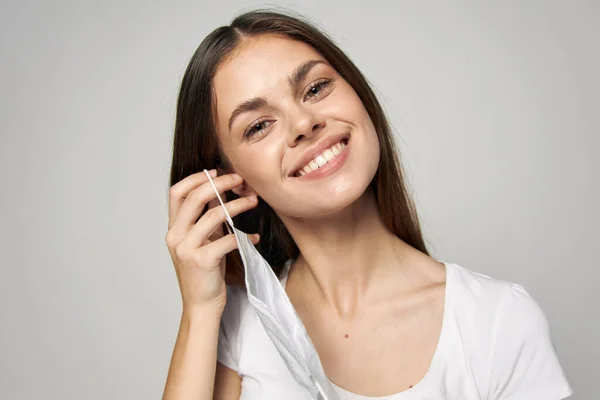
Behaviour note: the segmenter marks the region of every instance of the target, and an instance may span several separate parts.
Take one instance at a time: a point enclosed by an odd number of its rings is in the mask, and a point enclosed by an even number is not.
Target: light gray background
[[[0,175],[2,184],[0,240],[0,399],[158,399],[161,395],[179,322],[181,305],[175,274],[164,240],[167,223],[167,197],[174,110],[178,87],[188,60],[206,33],[230,21],[248,2],[54,1],[3,1],[0,13],[1,50],[0,79]],[[505,1],[487,5],[479,1],[395,2],[321,1],[280,4],[305,13],[326,28],[373,83],[400,138],[403,157],[433,256],[492,276],[521,283],[541,305],[549,319],[555,348],[578,399],[598,399],[597,377],[600,366],[597,288],[600,276],[595,248],[599,238],[598,160],[600,39],[598,1]]]

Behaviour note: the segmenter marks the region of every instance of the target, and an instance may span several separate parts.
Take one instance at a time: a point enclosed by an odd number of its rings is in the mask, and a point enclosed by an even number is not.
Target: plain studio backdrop
[[[235,13],[253,8],[245,1],[23,1],[3,2],[0,11],[1,242],[0,248],[0,399],[160,399],[180,319],[181,300],[174,270],[164,239],[167,231],[168,184],[176,97],[185,66],[202,39],[215,28],[229,23]],[[598,1],[413,2],[319,1],[278,4],[305,14],[327,31],[372,82],[392,122],[432,256],[491,276],[520,283],[532,294],[546,312],[557,354],[578,400],[598,399],[597,374],[600,369],[597,250],[599,239],[598,187],[600,34]]]

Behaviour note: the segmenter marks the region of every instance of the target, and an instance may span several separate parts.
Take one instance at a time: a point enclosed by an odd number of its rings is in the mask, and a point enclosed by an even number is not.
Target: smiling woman
[[[225,207],[241,231],[259,233],[249,237],[274,270],[318,353],[324,371],[339,399],[563,399],[572,393],[552,347],[546,317],[533,298],[520,285],[485,276],[455,264],[442,262],[429,256],[421,232],[418,216],[408,193],[391,130],[381,106],[362,73],[331,40],[301,16],[260,10],[238,15],[229,26],[217,28],[202,41],[185,71],[178,100],[173,153],[167,244],[175,266],[183,300],[183,315],[165,390],[164,399],[306,399],[307,394],[293,377],[275,346],[250,303],[244,284],[244,269],[234,235],[224,235],[223,224],[227,218],[203,170],[211,170],[215,188],[225,200]]]
[[[246,231],[259,232],[263,240],[257,248],[279,273],[285,261],[298,256],[299,252],[285,225],[277,215],[274,197],[295,215],[313,214],[325,204],[330,203],[323,213],[340,206],[302,194],[306,188],[285,186],[275,186],[265,175],[263,170],[251,169],[244,173],[238,164],[243,162],[254,165],[277,146],[279,141],[296,132],[290,125],[295,122],[302,124],[311,123],[301,113],[319,110],[311,115],[315,118],[325,118],[326,108],[337,114],[338,126],[327,126],[327,135],[321,124],[311,128],[314,137],[301,136],[299,143],[281,154],[281,164],[276,167],[264,165],[268,176],[278,172],[285,181],[306,164],[316,169],[311,161],[327,148],[318,148],[333,135],[351,136],[352,119],[362,125],[362,138],[369,139],[358,151],[373,153],[360,157],[371,165],[370,172],[362,166],[352,180],[367,179],[385,225],[409,245],[427,254],[414,207],[407,190],[394,140],[382,107],[361,72],[332,41],[299,16],[290,16],[267,11],[257,11],[238,16],[229,27],[220,27],[206,37],[190,61],[182,82],[178,104],[171,178],[171,186],[202,169],[218,168],[220,173],[240,172],[248,186],[257,189],[263,181],[269,191],[256,190],[260,193],[258,208],[240,215],[236,224]],[[226,278],[228,283],[243,283],[243,269],[236,254],[229,254]],[[330,185],[328,193],[318,188],[315,194],[327,197],[333,193],[342,200],[335,187]],[[227,197],[234,200],[239,193],[229,191]],[[362,181],[354,186],[361,190]]]

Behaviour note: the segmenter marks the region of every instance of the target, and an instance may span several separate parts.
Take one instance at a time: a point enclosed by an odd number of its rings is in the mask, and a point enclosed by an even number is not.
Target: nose
[[[307,108],[300,105],[297,105],[291,114],[289,134],[288,135],[288,146],[293,147],[304,140],[309,140],[320,133],[325,126],[325,118],[322,116]]]

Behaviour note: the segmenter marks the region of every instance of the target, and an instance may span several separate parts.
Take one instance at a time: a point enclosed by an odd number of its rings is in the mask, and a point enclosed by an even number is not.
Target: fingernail
[[[232,175],[234,179],[239,180],[241,179],[241,176],[236,173],[233,173]]]
[[[209,173],[211,176],[212,177],[216,177],[217,173],[216,169],[211,169],[209,172]]]

